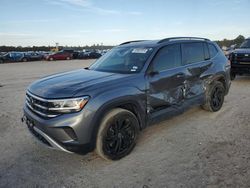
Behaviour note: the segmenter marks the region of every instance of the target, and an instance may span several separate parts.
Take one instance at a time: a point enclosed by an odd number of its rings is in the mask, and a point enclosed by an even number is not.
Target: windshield
[[[92,65],[91,65],[89,69],[99,71],[107,72],[122,73],[126,74],[131,73],[137,73],[141,71],[146,61],[149,57],[151,54],[153,50],[153,48],[143,48],[137,47],[139,48],[133,47],[119,47],[111,50],[104,55],[99,59]]]
[[[250,48],[250,39],[246,40],[241,44],[240,48]]]

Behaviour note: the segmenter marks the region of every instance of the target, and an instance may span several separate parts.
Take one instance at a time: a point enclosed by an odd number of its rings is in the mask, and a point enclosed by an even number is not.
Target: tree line
[[[20,52],[35,51],[51,51],[51,50],[56,48],[56,46],[30,46],[26,47],[18,46],[0,46],[0,52],[5,52],[16,51]],[[69,49],[81,51],[84,49],[87,50],[94,50],[98,49],[101,50],[110,49],[114,46],[107,46],[109,45],[103,46],[105,45],[100,45],[96,44],[98,45],[87,46],[89,45],[83,46],[58,46],[59,50],[65,49]]]
[[[224,39],[220,41],[214,41],[218,43],[217,44],[221,47],[225,46],[228,47],[233,46],[231,45],[236,45],[236,47],[239,47],[241,43],[245,40],[245,37],[242,35],[240,35],[234,39],[230,40],[226,39]]]
[[[18,46],[0,46],[0,52],[21,51],[19,52],[32,51],[52,51],[50,50],[57,48],[54,46],[30,46],[26,47]],[[83,46],[59,46],[59,50],[66,49],[71,49],[78,50],[80,51],[84,49],[89,50],[98,49],[103,50],[107,49],[111,49],[113,46],[102,45],[96,44],[98,45],[87,46],[89,45]],[[230,40],[228,39],[224,39],[220,41],[216,41],[220,47],[227,46],[225,47],[229,47],[232,45],[236,45],[236,47],[239,47],[241,43],[245,40],[245,37],[241,35],[240,35],[234,39]]]

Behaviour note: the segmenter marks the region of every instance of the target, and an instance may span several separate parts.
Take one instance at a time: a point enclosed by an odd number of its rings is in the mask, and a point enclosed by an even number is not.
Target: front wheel
[[[220,110],[223,104],[224,100],[225,93],[225,89],[222,83],[218,81],[214,81],[209,87],[206,94],[206,102],[203,106],[202,104],[202,108],[208,111],[215,112]]]
[[[137,119],[135,115],[131,112],[124,109],[118,108],[112,110],[108,113],[107,113],[103,119],[98,131],[96,145],[96,151],[98,155],[107,160],[118,160],[124,157],[130,153],[133,149],[136,144],[137,139],[139,130],[139,124]]]

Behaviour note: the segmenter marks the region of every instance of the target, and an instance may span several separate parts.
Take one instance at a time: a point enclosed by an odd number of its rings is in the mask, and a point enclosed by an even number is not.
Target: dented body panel
[[[183,65],[179,67],[161,72],[159,74],[151,76],[152,75],[147,75],[148,88],[147,89],[147,110],[150,122],[158,122],[169,117],[182,113],[187,109],[191,107],[204,104],[206,97],[207,91],[211,83],[217,80],[222,80],[225,88],[225,93],[227,94],[229,90],[231,84],[230,77],[230,65],[227,60],[225,56],[220,51],[219,47],[216,45],[219,52],[216,56],[205,61],[198,62],[187,65]]]

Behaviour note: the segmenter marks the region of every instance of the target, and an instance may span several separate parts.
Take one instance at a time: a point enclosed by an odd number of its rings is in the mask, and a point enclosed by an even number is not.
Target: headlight
[[[79,98],[66,99],[50,100],[48,104],[48,109],[49,111],[53,111],[59,113],[64,113],[77,112],[82,110],[83,108],[87,103],[89,99],[89,97],[87,96]]]

